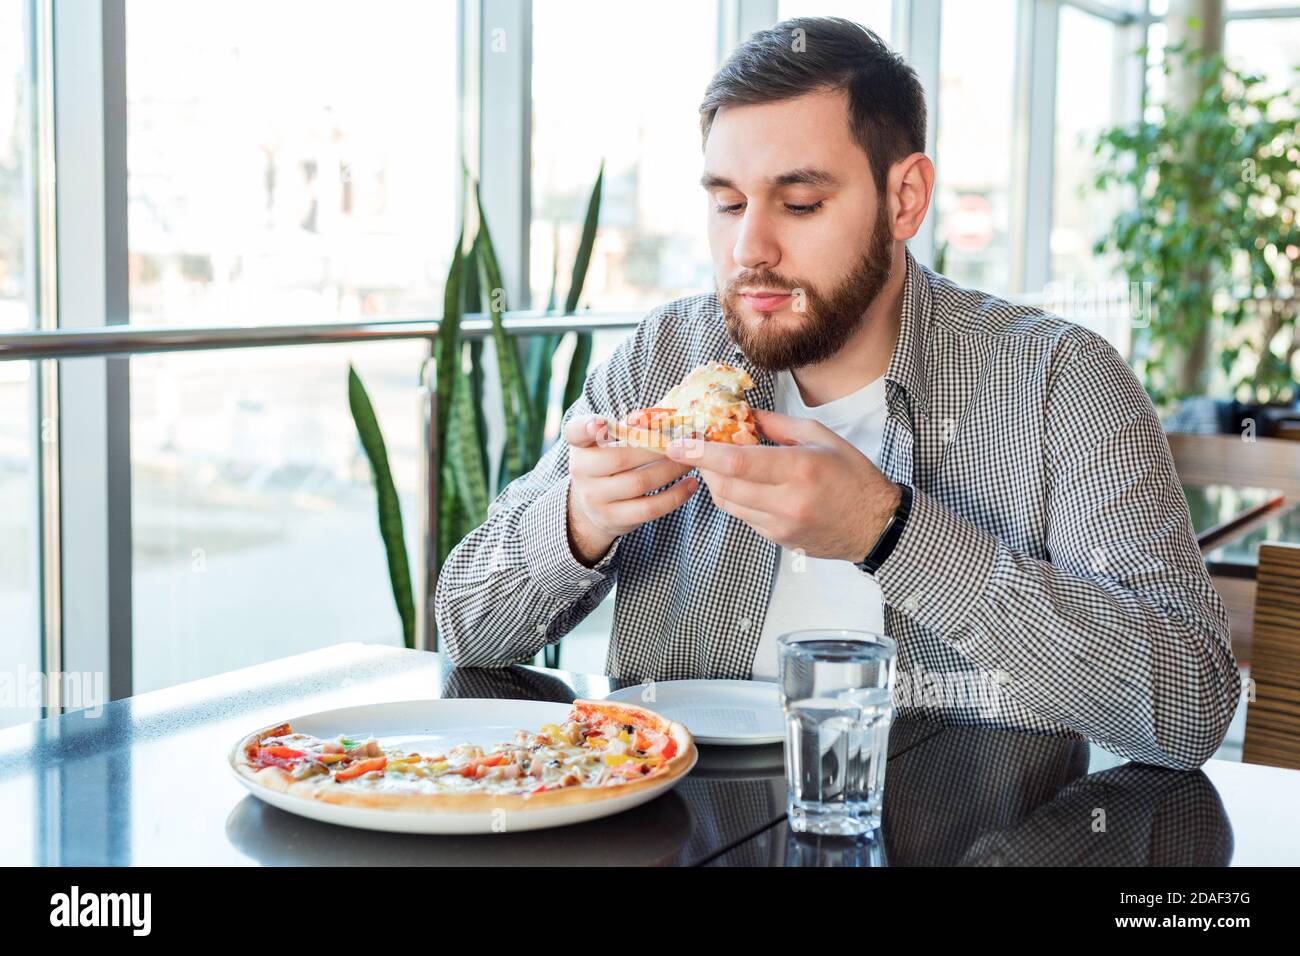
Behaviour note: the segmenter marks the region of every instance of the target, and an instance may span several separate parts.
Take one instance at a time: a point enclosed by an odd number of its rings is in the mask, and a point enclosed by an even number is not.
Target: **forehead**
[[[792,169],[812,167],[828,170],[844,180],[870,173],[867,157],[852,135],[849,124],[848,97],[843,90],[826,90],[774,102],[721,107],[716,113],[707,139],[704,156],[704,174],[724,177],[741,185],[745,182],[757,183]]]

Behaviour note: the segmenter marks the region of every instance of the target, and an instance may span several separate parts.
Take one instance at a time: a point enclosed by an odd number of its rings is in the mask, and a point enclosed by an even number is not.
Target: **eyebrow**
[[[831,188],[841,185],[839,178],[825,170],[813,167],[802,167],[767,178],[766,183],[775,189],[793,185],[804,185]],[[700,183],[706,190],[730,188],[736,188],[734,182],[729,178],[707,172],[700,178]]]

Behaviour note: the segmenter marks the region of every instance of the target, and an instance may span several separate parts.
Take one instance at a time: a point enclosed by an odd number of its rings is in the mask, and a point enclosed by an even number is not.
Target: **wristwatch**
[[[855,566],[866,573],[873,574],[877,571],[893,551],[904,530],[911,511],[913,496],[913,489],[908,484],[900,484],[901,498],[897,507],[866,557],[861,562],[855,562]]]

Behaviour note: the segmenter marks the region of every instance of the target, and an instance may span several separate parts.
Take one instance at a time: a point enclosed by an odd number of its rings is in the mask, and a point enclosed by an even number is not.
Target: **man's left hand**
[[[668,455],[678,462],[695,466],[708,487],[715,505],[745,522],[761,535],[790,550],[801,549],[806,556],[861,561],[875,543],[902,498],[900,490],[865,455],[822,423],[762,410],[754,410],[760,432],[779,447],[755,445],[744,446],[697,440],[676,441],[669,446]]]

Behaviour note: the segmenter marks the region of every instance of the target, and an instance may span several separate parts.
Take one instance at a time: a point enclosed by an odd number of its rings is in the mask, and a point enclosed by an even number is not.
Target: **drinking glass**
[[[829,835],[857,836],[870,833],[881,826],[881,810],[898,646],[892,639],[874,632],[839,629],[797,630],[778,637],[779,689],[787,727],[786,766],[789,820],[793,831]]]

